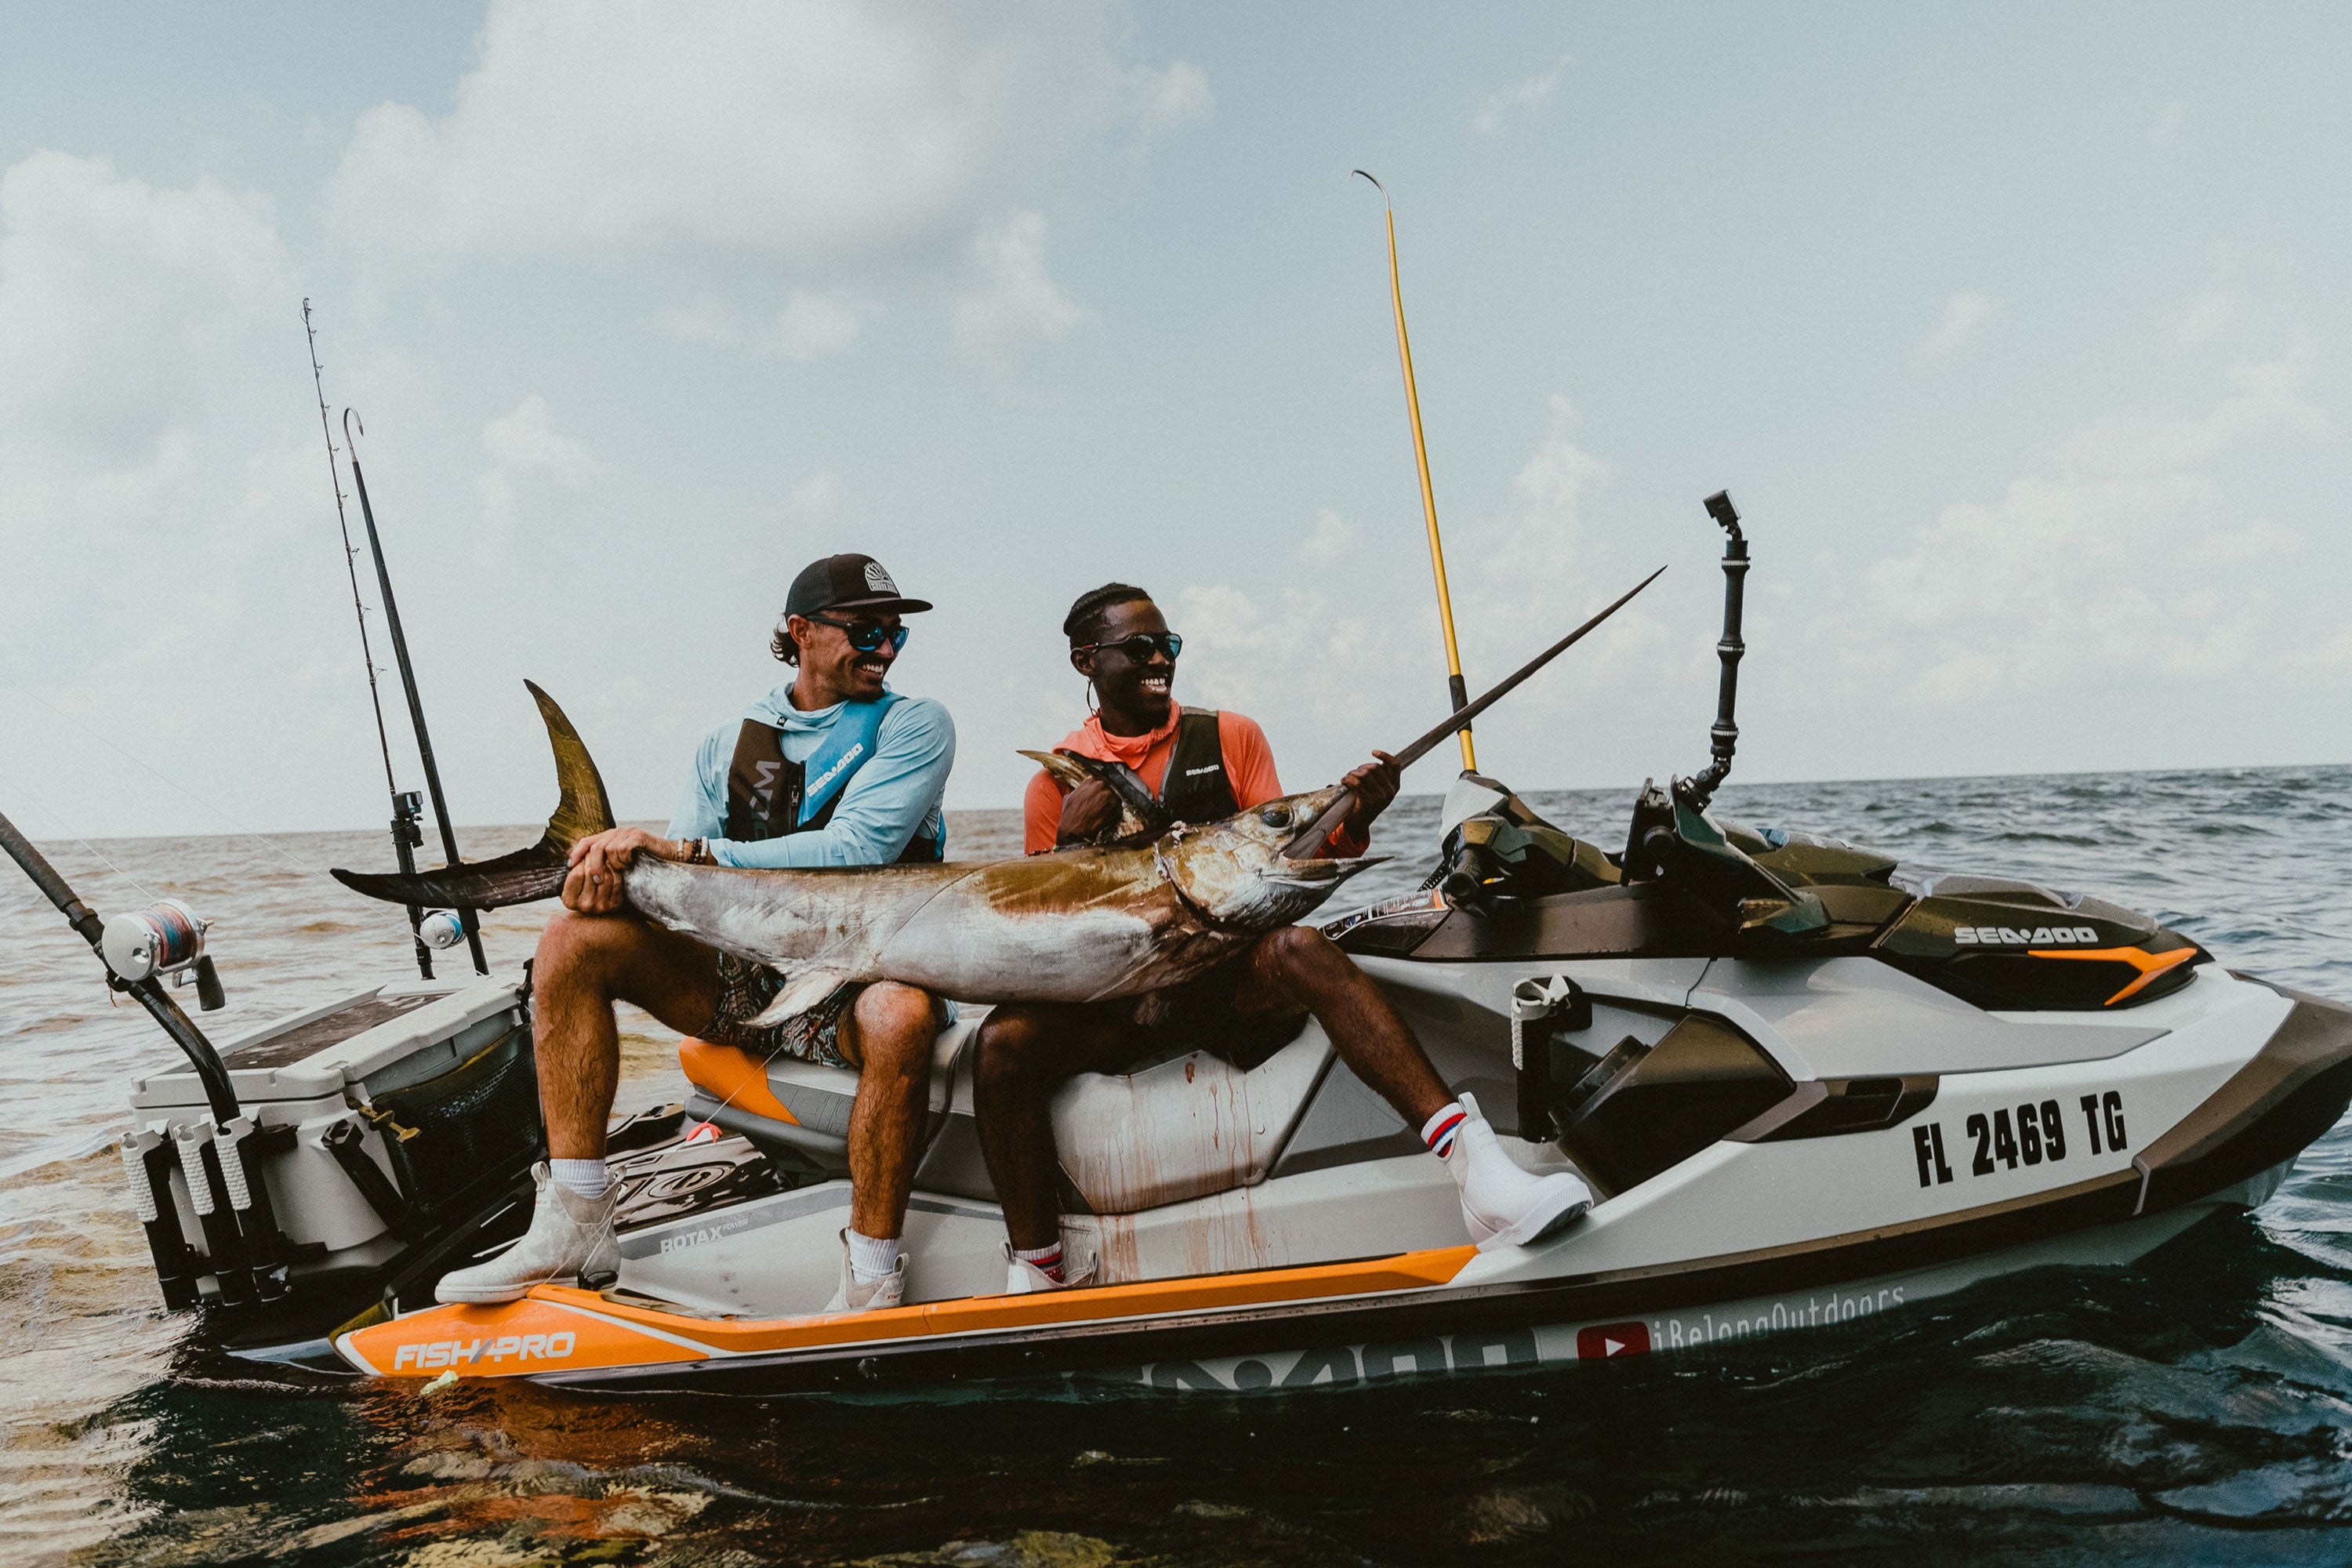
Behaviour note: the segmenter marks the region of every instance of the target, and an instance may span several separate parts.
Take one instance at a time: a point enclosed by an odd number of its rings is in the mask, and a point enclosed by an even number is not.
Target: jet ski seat
[[[1144,1062],[1127,1074],[1077,1074],[1057,1094],[1052,1112],[1068,1195],[1088,1213],[1129,1214],[1261,1182],[1270,1173],[1335,1058],[1327,1037],[1311,1022],[1300,1036],[1247,1071],[1200,1049]],[[680,1047],[680,1061],[691,1087],[688,1112],[748,1139],[784,1169],[824,1177],[846,1173],[845,1140],[857,1075],[781,1056],[766,1062],[740,1048],[688,1038]],[[971,1089],[978,1026],[986,1008],[967,1006],[935,1042],[925,1148],[913,1182],[917,1193],[992,1201],[994,1194],[980,1150]]]

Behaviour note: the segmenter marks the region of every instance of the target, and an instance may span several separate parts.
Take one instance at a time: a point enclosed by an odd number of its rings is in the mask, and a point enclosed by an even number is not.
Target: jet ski
[[[1349,1073],[1318,1025],[1254,1059],[1206,1037],[1123,1073],[1074,1078],[1054,1105],[1068,1241],[1098,1260],[1097,1284],[1048,1294],[1003,1295],[1002,1225],[978,1142],[971,1089],[980,1009],[968,1009],[935,1043],[926,1136],[908,1215],[906,1304],[889,1310],[826,1316],[850,1201],[845,1142],[855,1074],[690,1039],[680,1047],[691,1097],[615,1128],[621,1255],[615,1276],[494,1306],[435,1306],[431,1285],[521,1231],[541,1149],[526,984],[520,977],[373,990],[226,1041],[212,1064],[139,1080],[123,1160],[168,1302],[211,1304],[237,1352],[388,1378],[515,1378],[599,1390],[788,1394],[906,1391],[996,1382],[1176,1392],[1319,1387],[1676,1352],[1928,1310],[1937,1298],[2022,1268],[2128,1264],[2210,1215],[2258,1206],[2352,1100],[2352,1008],[2227,970],[2193,940],[2127,908],[2024,880],[1919,866],[1820,833],[1738,825],[1710,808],[1731,763],[1745,541],[1727,497],[1708,503],[1728,534],[1723,680],[1708,768],[1639,793],[1622,848],[1606,849],[1546,821],[1497,780],[1465,773],[1446,797],[1440,866],[1419,892],[1334,918],[1321,928],[1391,994],[1457,1095],[1474,1098],[1527,1170],[1578,1172],[1599,1199],[1581,1221],[1527,1247],[1474,1247],[1449,1176],[1392,1110]]]

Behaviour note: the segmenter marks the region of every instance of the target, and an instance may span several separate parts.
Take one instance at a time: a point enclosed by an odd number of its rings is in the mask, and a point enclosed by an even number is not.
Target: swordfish
[[[895,980],[968,1002],[1087,1001],[1139,994],[1197,977],[1272,929],[1301,920],[1376,858],[1285,858],[1285,847],[1345,793],[1333,786],[1273,801],[1202,827],[1175,824],[1146,844],[1071,849],[1005,861],[834,868],[751,869],[686,864],[636,855],[620,873],[624,900],[637,914],[718,950],[783,971],[789,984],[756,1022],[772,1025],[816,1004],[844,981]],[[542,900],[560,892],[572,844],[614,825],[602,782],[584,744],[554,700],[527,681],[546,722],[562,797],[537,845],[495,860],[407,875],[332,871],[338,880],[363,894],[395,903],[488,908]]]
[[[816,1005],[845,981],[894,980],[970,1003],[1086,1002],[1142,994],[1198,977],[1274,929],[1300,921],[1379,858],[1319,855],[1353,801],[1342,784],[1268,801],[1212,825],[1155,824],[1124,791],[1120,842],[992,862],[824,868],[740,869],[635,857],[620,872],[624,902],[642,916],[719,951],[782,971],[788,984],[753,1024],[774,1025]],[[576,730],[544,690],[527,680],[545,722],[558,773],[560,802],[535,846],[489,861],[409,874],[331,873],[353,890],[396,904],[485,909],[532,901],[560,893],[574,843],[615,825],[599,773]],[[1401,772],[1615,613],[1664,572],[1664,567],[1393,756]],[[1074,763],[1028,752],[1061,775]]]

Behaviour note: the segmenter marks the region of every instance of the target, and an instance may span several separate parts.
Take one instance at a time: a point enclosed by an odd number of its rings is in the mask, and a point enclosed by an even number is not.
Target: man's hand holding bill
[[[1354,804],[1345,821],[1344,831],[1354,839],[1369,842],[1371,825],[1395,799],[1401,787],[1401,771],[1389,753],[1374,751],[1374,761],[1360,766],[1344,776],[1341,784],[1352,793]]]

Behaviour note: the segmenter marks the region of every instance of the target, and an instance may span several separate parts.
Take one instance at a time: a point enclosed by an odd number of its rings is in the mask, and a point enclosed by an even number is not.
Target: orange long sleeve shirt
[[[1172,703],[1167,722],[1146,734],[1132,737],[1110,734],[1102,729],[1098,715],[1090,715],[1085,724],[1064,738],[1057,748],[1098,760],[1121,763],[1133,770],[1155,795],[1159,794],[1173,752],[1180,710]],[[1228,710],[1218,710],[1219,739],[1226,777],[1240,808],[1246,810],[1284,795],[1268,742],[1260,726],[1252,719]],[[1028,784],[1024,797],[1024,849],[1033,855],[1055,848],[1065,791],[1052,776],[1040,769]],[[1367,846],[1343,828],[1333,834],[1329,847],[1339,856],[1360,855]]]

